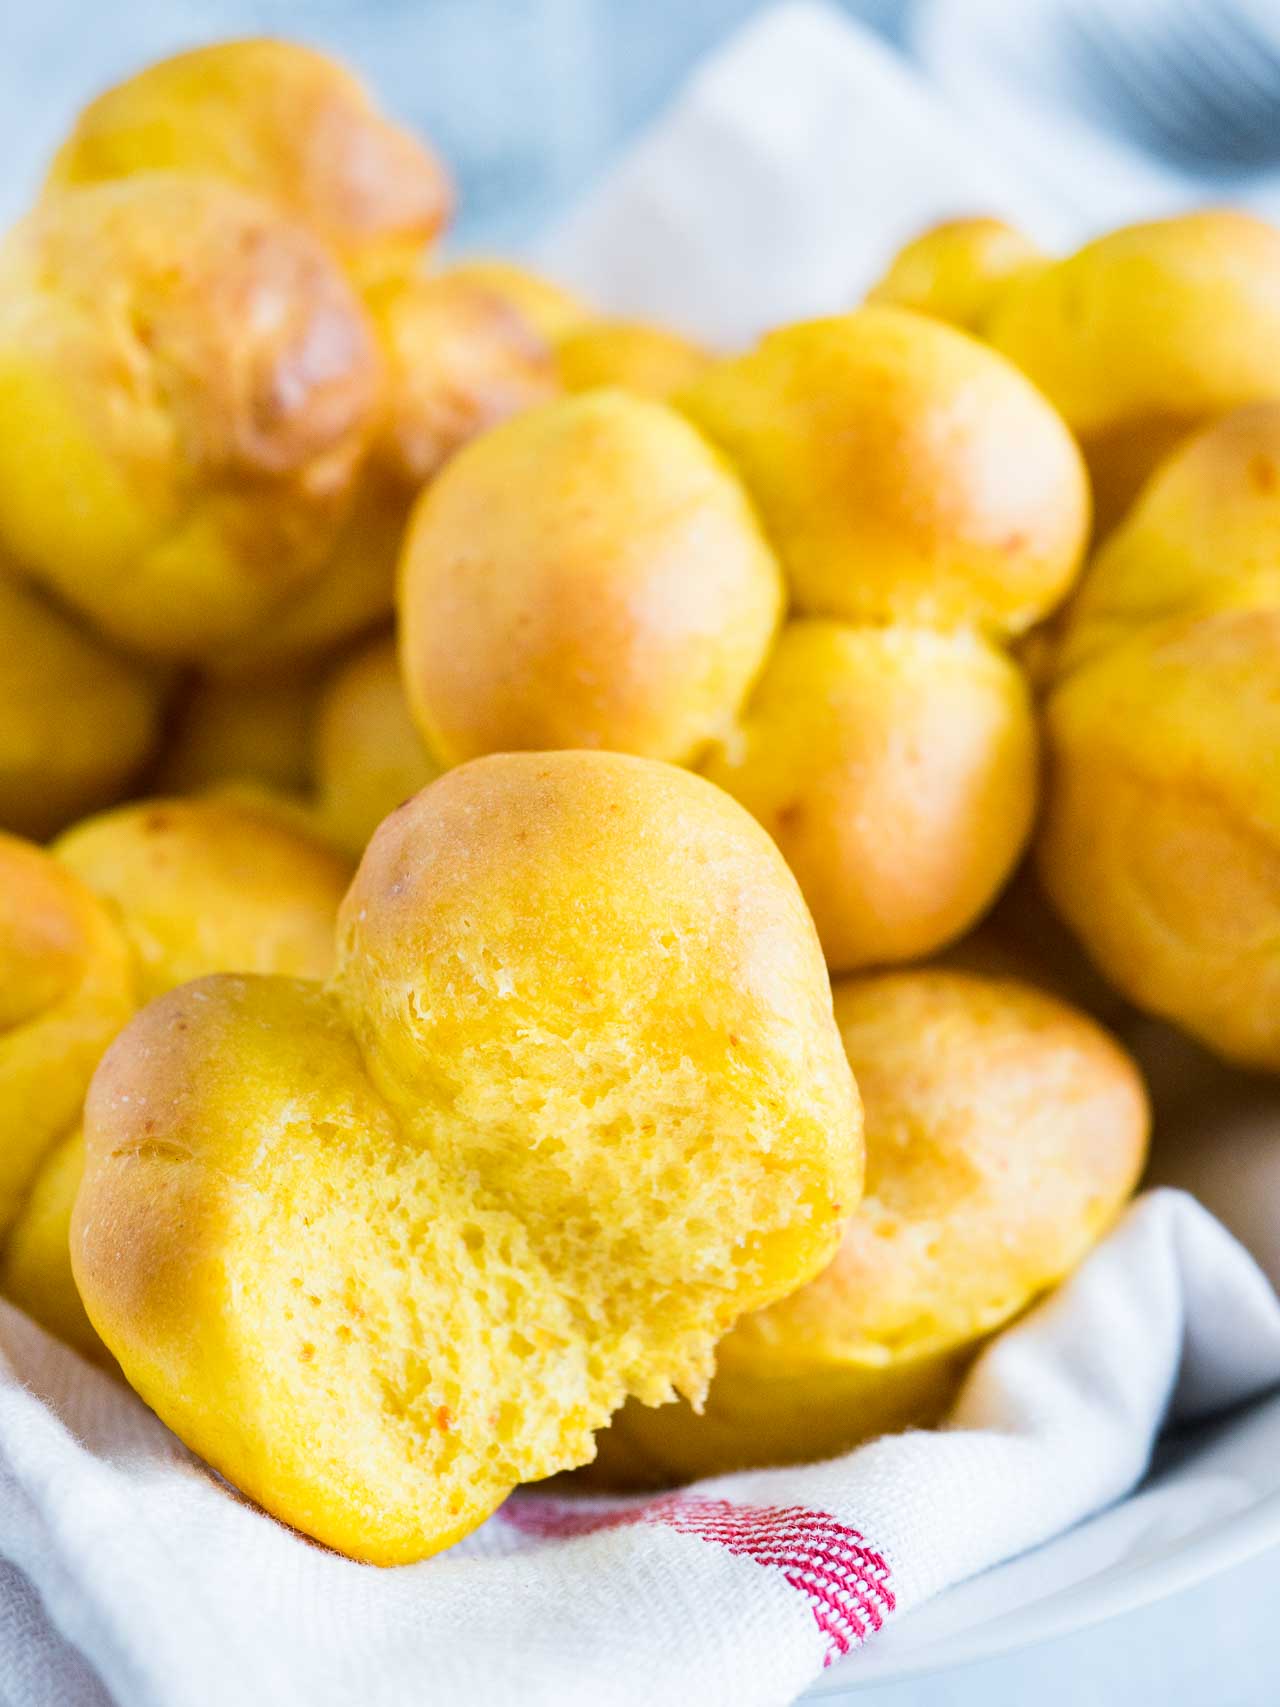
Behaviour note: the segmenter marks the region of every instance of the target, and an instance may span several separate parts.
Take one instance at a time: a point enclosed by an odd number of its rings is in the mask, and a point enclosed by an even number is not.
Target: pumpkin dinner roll
[[[52,834],[85,812],[112,803],[142,770],[159,740],[166,685],[162,677],[108,647],[0,565],[0,633],[5,638],[0,663],[0,827],[37,838]]]
[[[1280,230],[1241,211],[1207,210],[1125,227],[1097,238],[1069,257],[1013,277],[986,319],[985,336],[1028,375],[1056,405],[1083,445],[1092,476],[1101,524],[1112,525],[1156,466],[1182,437],[1233,408],[1280,394]]]
[[[509,314],[553,354],[556,379],[564,391],[575,392],[614,386],[646,396],[666,397],[689,383],[712,361],[708,351],[672,329],[649,322],[600,315],[551,280],[514,264],[489,257],[459,261],[437,276],[443,282],[504,304]]]
[[[557,345],[595,317],[592,310],[565,288],[543,275],[504,259],[491,256],[473,256],[454,263],[448,270],[453,278],[479,287],[501,298],[526,321],[548,345]]]
[[[389,634],[358,649],[334,670],[322,687],[316,708],[312,756],[317,823],[336,844],[358,859],[381,820],[440,773],[409,713],[397,665],[395,641]]]
[[[287,217],[309,228],[363,283],[409,268],[444,225],[450,212],[451,192],[443,166],[419,140],[381,116],[362,84],[345,68],[308,46],[274,39],[248,39],[211,44],[158,62],[104,92],[83,111],[52,164],[47,186],[52,191],[160,170],[216,177],[270,200]]]
[[[134,969],[128,943],[104,904],[70,871],[43,850],[16,837],[0,834],[0,1239],[8,1232],[37,1170],[53,1144],[78,1122],[85,1091],[103,1050],[132,1012],[135,1001]]]
[[[358,479],[347,516],[328,541],[322,561],[303,586],[276,607],[260,625],[212,651],[201,661],[209,677],[253,681],[269,675],[300,677],[331,660],[336,650],[371,634],[391,619],[397,560],[413,495],[371,459]]]
[[[765,336],[755,350],[716,364],[679,399],[681,408],[727,456],[743,480],[785,565],[795,606],[803,613],[863,622],[975,627],[1000,638],[1021,633],[1063,597],[1076,577],[1086,536],[1089,497],[1080,455],[1061,420],[1016,368],[967,336],[924,316],[889,307],[869,307],[851,314],[782,328]]]
[[[343,857],[268,811],[234,799],[149,800],[124,806],[81,824],[58,840],[52,858],[18,843],[4,845],[21,870],[40,872],[49,892],[75,900],[86,941],[94,945],[92,969],[98,1000],[86,1022],[82,979],[76,1007],[61,1016],[61,1031],[50,1032],[50,1014],[26,1026],[23,1087],[0,1068],[0,1117],[5,1154],[18,1157],[25,1143],[32,1162],[15,1174],[12,1209],[0,1223],[9,1235],[0,1252],[0,1289],[58,1336],[98,1361],[106,1355],[84,1312],[71,1274],[68,1238],[72,1206],[83,1168],[82,1103],[90,1075],[107,1044],[139,1004],[200,974],[231,969],[321,978],[332,967],[334,919],[351,870]],[[60,964],[43,937],[32,939],[48,957],[51,980]],[[16,880],[3,888],[19,907],[26,892]],[[9,1122],[22,1120],[31,1131],[20,1139],[9,1135]],[[21,1047],[21,1032],[0,1042],[0,1049]],[[59,1052],[47,1041],[35,1053],[32,1040],[54,1035]]]
[[[0,244],[0,541],[31,576],[112,640],[147,657],[197,660],[224,652],[307,592],[322,572],[353,500],[380,403],[381,367],[371,326],[357,297],[326,251],[306,230],[283,221],[269,204],[215,179],[146,173],[49,197]]]
[[[515,747],[613,747],[699,767],[751,809],[793,862],[831,966],[848,969],[930,953],[969,927],[993,900],[1024,848],[1037,800],[1037,732],[1026,681],[1006,647],[1060,602],[1076,575],[1088,528],[1089,498],[1081,456],[1064,424],[1020,373],[977,341],[916,313],[879,308],[778,330],[747,355],[708,363],[670,404],[616,390],[589,391],[527,414],[475,442],[444,471],[416,506],[404,544],[399,592],[401,666],[411,710],[438,763]]]
[[[249,679],[215,677],[194,683],[182,699],[172,724],[159,775],[165,787],[181,792],[216,790],[310,830],[356,860],[383,818],[441,773],[409,713],[398,669],[394,636],[388,634],[360,643],[320,672]]]
[[[1280,430],[1279,400],[1242,407],[1185,439],[1146,484],[1123,521],[1096,552],[1063,614],[1051,675],[1059,678],[1129,639],[1142,627],[1229,609],[1280,609]]]
[[[337,972],[328,985],[277,977],[206,978],[152,1003],[117,1040],[96,1077],[86,1116],[87,1167],[72,1226],[73,1269],[91,1318],[135,1388],[189,1445],[268,1510],[346,1554],[383,1564],[419,1559],[471,1531],[516,1485],[589,1460],[593,1434],[629,1393],[650,1404],[704,1394],[716,1341],[740,1314],[779,1297],[826,1266],[860,1190],[860,1114],[812,924],[780,855],[743,810],[702,778],[620,754],[567,753],[499,755],[449,772],[383,822],[340,911]]]
[[[652,1413],[628,1404],[602,1437],[592,1478],[609,1484],[665,1483],[747,1466],[801,1461],[833,1455],[877,1434],[939,1421],[983,1340],[1071,1271],[1111,1223],[1136,1183],[1145,1155],[1148,1109],[1138,1070],[1101,1028],[1067,1005],[1017,981],[922,968],[840,981],[835,986],[835,1016],[863,1095],[866,1126],[866,1192],[831,1265],[808,1286],[740,1322],[717,1350],[717,1372],[701,1416],[685,1404]]]
[[[191,793],[220,785],[246,783],[300,799],[310,785],[312,733],[319,683],[310,672],[249,679],[202,678],[191,682],[179,696],[170,719],[165,746],[154,778],[164,792]]]
[[[974,633],[947,634],[921,627],[855,625],[823,619],[798,619],[786,626],[732,739],[712,751],[702,771],[745,804],[773,836],[799,879],[832,966],[914,959],[962,932],[982,912],[1030,832],[1037,791],[1038,736],[1026,679],[1005,652]]]
[[[118,807],[72,828],[53,845],[56,857],[114,909],[133,949],[140,999],[144,1001],[206,972],[223,969],[304,977],[323,977],[331,964],[333,922],[351,871],[345,857],[251,801],[217,795],[185,799],[151,799]]]
[[[511,297],[463,268],[395,280],[368,299],[388,362],[388,385],[381,453],[392,478],[414,491],[435,475],[452,454],[481,431],[558,394],[560,385],[553,345]]]
[[[667,398],[693,382],[713,361],[709,352],[672,330],[651,323],[601,317],[593,319],[569,331],[556,345],[556,365],[564,389],[572,393],[613,386],[645,396]]]
[[[1058,672],[1045,707],[1050,766],[1045,811],[1038,847],[1040,875],[1049,895],[1107,977],[1138,1006],[1176,1022],[1229,1060],[1270,1071],[1280,1070],[1280,597],[1280,404],[1266,404],[1235,412],[1189,441],[1153,477],[1128,518],[1103,546],[1081,586],[1058,647]]]
[[[1047,260],[1029,238],[1000,219],[989,217],[964,217],[936,223],[903,246],[880,281],[867,293],[867,303],[902,307],[932,316],[980,336],[990,315],[1012,280],[1026,278]]]
[[[744,494],[727,467],[692,427],[662,403],[606,389],[533,410],[485,435],[462,452],[420,498],[405,545],[400,588],[400,645],[408,701],[431,750],[442,765],[501,750],[602,747],[678,762],[693,762],[732,723],[764,662],[783,608],[782,577]]]

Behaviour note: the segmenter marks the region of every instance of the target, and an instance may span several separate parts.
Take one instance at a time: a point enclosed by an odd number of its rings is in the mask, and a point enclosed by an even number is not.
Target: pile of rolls
[[[994,219],[952,221],[908,245],[864,304],[715,353],[668,327],[613,320],[511,261],[439,259],[453,196],[443,164],[322,54],[268,40],[216,44],[152,66],[95,99],[59,148],[37,201],[0,247],[0,1292],[148,1405],[220,1474],[278,1518],[353,1557],[385,1565],[422,1558],[470,1532],[520,1484],[571,1471],[570,1485],[636,1487],[837,1453],[880,1432],[941,1421],[979,1348],[1069,1274],[1120,1215],[1147,1162],[1152,1019],[1198,1041],[1220,1081],[1280,1065],[1280,233],[1240,214],[1202,213],[1114,233],[1057,260]]]

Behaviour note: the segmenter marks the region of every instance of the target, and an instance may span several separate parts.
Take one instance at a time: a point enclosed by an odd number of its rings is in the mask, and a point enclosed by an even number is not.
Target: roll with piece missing
[[[73,1271],[91,1320],[135,1388],[180,1437],[265,1508],[342,1552],[382,1564],[419,1559],[470,1532],[516,1485],[589,1460],[596,1431],[629,1393],[650,1404],[703,1396],[718,1339],[741,1314],[790,1292],[829,1261],[861,1187],[861,1121],[856,1089],[835,1025],[822,953],[794,880],[767,836],[727,795],[686,771],[629,756],[577,752],[493,757],[449,772],[383,823],[339,914],[336,973],[328,984],[278,977],[204,978],[154,1002],[118,1038],[95,1077],[86,1115],[87,1164],[72,1224]]]

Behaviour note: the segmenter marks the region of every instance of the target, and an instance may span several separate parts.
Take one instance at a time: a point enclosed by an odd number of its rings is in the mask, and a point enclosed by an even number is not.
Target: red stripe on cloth
[[[828,1645],[827,1663],[861,1645],[896,1607],[887,1562],[858,1531],[822,1511],[802,1507],[750,1506],[688,1494],[674,1494],[638,1503],[604,1505],[521,1492],[502,1508],[501,1517],[524,1534],[548,1541],[561,1541],[637,1525],[659,1525],[702,1539],[778,1572],[791,1587],[805,1596]]]

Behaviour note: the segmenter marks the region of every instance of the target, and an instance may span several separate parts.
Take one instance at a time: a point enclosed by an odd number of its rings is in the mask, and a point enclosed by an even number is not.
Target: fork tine
[[[1280,109],[1280,55],[1273,54],[1262,63],[1257,48],[1245,33],[1239,7],[1235,4],[1205,3],[1201,2],[1194,21],[1184,18],[1183,39],[1212,62],[1220,77],[1223,94],[1237,100],[1244,86],[1247,101],[1254,108]],[[1198,33],[1194,43],[1187,40],[1186,25]]]
[[[1221,139],[1250,140],[1276,111],[1276,96],[1280,91],[1280,83],[1270,90],[1246,73],[1233,49],[1221,38],[1184,15],[1170,19],[1171,53],[1167,72],[1203,105],[1202,120],[1211,120]]]
[[[1274,76],[1280,79],[1280,41],[1269,32],[1259,27],[1253,8],[1239,4],[1238,0],[1227,6],[1211,8],[1215,13],[1221,29],[1237,38],[1245,55],[1259,57],[1272,67]]]
[[[1131,12],[1107,12],[1095,4],[1066,18],[1069,48],[1090,104],[1144,139],[1189,159],[1249,164],[1280,155],[1280,52],[1273,49],[1260,59],[1242,32],[1245,21],[1234,6],[1228,11],[1199,2],[1164,7],[1140,20]]]
[[[1130,128],[1182,153],[1202,129],[1200,108],[1188,99],[1184,85],[1169,80],[1167,64],[1152,53],[1150,41],[1141,41],[1117,19],[1092,7],[1074,14],[1068,21],[1070,30],[1084,50],[1086,85],[1096,105],[1116,119],[1116,97],[1124,104]],[[1099,86],[1111,96],[1098,102]]]

